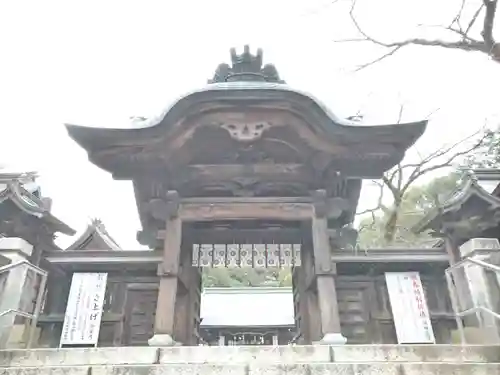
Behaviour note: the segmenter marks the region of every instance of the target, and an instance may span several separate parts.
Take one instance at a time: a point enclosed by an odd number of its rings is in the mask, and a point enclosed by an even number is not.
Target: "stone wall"
[[[141,348],[109,348],[0,351],[0,371],[6,375],[32,374],[45,375],[112,375],[173,375],[178,374],[221,375],[362,375],[496,375],[500,374],[500,347],[491,346],[395,345],[377,345],[353,346],[292,346],[270,347],[182,347],[160,348],[145,347]]]

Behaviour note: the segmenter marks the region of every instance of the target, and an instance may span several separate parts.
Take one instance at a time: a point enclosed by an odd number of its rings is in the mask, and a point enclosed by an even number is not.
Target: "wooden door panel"
[[[139,346],[148,344],[148,340],[153,336],[154,330],[154,320],[158,293],[158,289],[143,290],[133,289],[129,289],[127,293],[127,302],[125,312],[125,328],[124,326],[125,345],[134,346],[135,344]]]

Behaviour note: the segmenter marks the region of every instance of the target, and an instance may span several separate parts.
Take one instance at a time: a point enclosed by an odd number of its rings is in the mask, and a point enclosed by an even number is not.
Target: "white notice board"
[[[97,345],[103,308],[107,279],[107,273],[74,273],[72,279],[65,315],[60,343],[60,346],[67,345]]]
[[[397,273],[387,272],[385,275],[398,341],[400,344],[423,343],[435,343],[435,339],[433,331],[428,308],[419,274],[418,272],[407,272]]]

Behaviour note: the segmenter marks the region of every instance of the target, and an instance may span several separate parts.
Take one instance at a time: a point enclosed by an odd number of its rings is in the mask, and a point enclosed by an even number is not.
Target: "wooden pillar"
[[[118,283],[114,284],[113,297],[112,304],[111,308],[113,313],[121,314],[122,316],[121,320],[115,324],[114,334],[113,339],[113,346],[122,346],[124,343],[123,339],[124,337],[125,326],[124,322],[127,293],[127,284],[123,282]]]
[[[327,209],[326,190],[317,190],[314,195],[314,212],[312,220],[312,233],[314,260],[321,324],[321,328],[323,336],[321,342],[327,344],[345,344],[346,338],[342,336],[335,282],[336,266],[332,264],[329,238],[328,234]]]
[[[200,340],[200,314],[201,298],[202,280],[201,269],[196,267],[191,266],[190,269],[191,279],[191,283],[189,289],[189,298],[190,302],[189,307],[189,314],[188,331],[190,335],[190,340],[186,343],[189,345],[195,345],[199,344]]]
[[[175,308],[174,332],[176,340],[181,342],[185,345],[197,345],[199,341],[199,315],[201,280],[200,272],[199,268],[192,266],[192,243],[189,241],[182,244],[182,249],[177,292]]]
[[[177,192],[173,191],[168,191],[166,205],[162,205],[156,206],[162,208],[161,216],[164,215],[166,223],[162,265],[159,266],[158,272],[160,277],[160,281],[155,319],[154,331],[154,335],[149,341],[149,345],[154,346],[168,346],[177,345],[174,335],[175,309],[178,286],[179,267],[181,251],[182,227],[182,223],[178,215],[179,201]]]
[[[444,239],[444,243],[446,251],[449,257],[450,266],[451,265],[453,265],[460,261],[460,256],[458,247],[453,235],[451,232],[446,232],[445,238]]]
[[[190,345],[190,334],[188,325],[190,320],[189,307],[189,287],[190,275],[187,269],[181,266],[178,281],[177,291],[175,303],[174,318],[174,336],[176,341],[186,345]]]
[[[315,274],[313,254],[313,249],[311,245],[311,241],[304,241],[301,253],[301,265],[293,269],[293,283],[294,295],[296,299],[296,322],[300,335],[297,341],[301,344],[309,344],[321,340],[322,336],[321,329],[321,323],[318,300],[315,285]]]

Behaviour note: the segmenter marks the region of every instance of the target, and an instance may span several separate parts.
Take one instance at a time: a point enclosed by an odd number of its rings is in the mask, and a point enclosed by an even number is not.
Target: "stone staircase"
[[[0,375],[109,375],[216,375],[387,375],[500,375],[500,346],[478,346],[420,345],[405,346],[385,345],[341,346],[222,347],[174,347],[170,348],[128,347],[85,349],[54,349],[4,350],[0,351]]]

